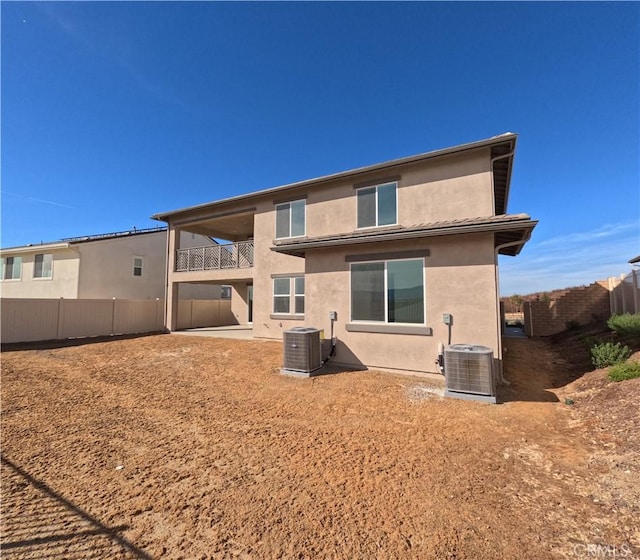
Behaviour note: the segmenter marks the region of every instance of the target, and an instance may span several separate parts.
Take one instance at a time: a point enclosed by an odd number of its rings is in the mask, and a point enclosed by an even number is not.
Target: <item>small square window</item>
[[[134,260],[133,275],[139,277],[143,276],[142,275],[143,267],[143,259],[138,257],[137,256]]]

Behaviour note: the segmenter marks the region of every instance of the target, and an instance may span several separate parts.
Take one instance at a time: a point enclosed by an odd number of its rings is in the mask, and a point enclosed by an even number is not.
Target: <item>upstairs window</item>
[[[305,200],[299,200],[291,202],[276,205],[276,238],[283,238],[305,236]]]
[[[19,280],[21,277],[22,257],[18,256],[13,257],[2,257],[2,265],[1,276],[2,280]]]
[[[143,276],[142,275],[143,269],[143,259],[140,257],[134,257],[133,275],[139,277]]]
[[[33,278],[44,278],[42,279],[52,278],[52,263],[53,259],[52,254],[36,254],[34,259],[34,263]]]
[[[397,223],[397,182],[383,184],[369,187],[358,188],[357,193],[357,228],[375,227],[389,225],[393,225]]]

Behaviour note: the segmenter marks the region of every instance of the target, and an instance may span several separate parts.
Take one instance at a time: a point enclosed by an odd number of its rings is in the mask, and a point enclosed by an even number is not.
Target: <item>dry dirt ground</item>
[[[567,384],[576,375],[569,360],[547,341],[507,339],[506,376],[511,385],[501,391],[504,404],[492,405],[442,398],[429,392],[433,384],[423,379],[376,372],[353,372],[303,379],[280,375],[281,347],[278,343],[162,335],[2,353],[2,558],[196,558],[465,559],[640,558],[640,379],[614,384],[605,383],[605,372],[593,372]]]

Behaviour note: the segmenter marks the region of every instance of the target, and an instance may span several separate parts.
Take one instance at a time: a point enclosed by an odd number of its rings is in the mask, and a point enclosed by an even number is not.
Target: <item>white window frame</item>
[[[304,275],[297,274],[299,275],[285,276],[279,276],[272,278],[272,314],[279,316],[291,316],[304,317],[304,312],[300,313],[296,311],[296,298],[303,297],[303,305],[306,304],[304,290],[301,294],[296,292],[296,279],[300,278],[305,279]],[[287,280],[289,284],[289,290],[288,294],[275,294],[275,285],[277,280]],[[289,311],[284,312],[276,311],[276,305],[275,307],[276,298],[287,298],[289,302]],[[305,291],[306,289],[306,281],[305,283]]]
[[[426,286],[425,263],[425,258],[420,257],[416,258],[386,259],[376,259],[369,261],[361,261],[350,263],[349,274],[349,310],[350,322],[356,324],[383,325],[417,327],[424,327],[427,325],[426,306]],[[423,301],[423,323],[411,323],[389,322],[388,297],[388,262],[401,262],[403,261],[421,261],[422,265]],[[374,264],[377,263],[384,263],[384,309],[385,321],[363,320],[353,319],[352,283],[353,265]]]
[[[284,239],[300,237],[304,237],[306,234],[306,199],[299,199],[281,203],[275,204],[275,239]],[[293,213],[290,206],[297,203],[302,203],[304,215],[303,218],[303,233],[296,235],[292,235],[292,223]],[[288,235],[278,237],[278,208],[289,207],[289,220]]]
[[[293,289],[293,295],[292,293],[293,301],[293,314],[298,315],[304,315],[305,303],[305,296],[306,282],[304,276],[292,277]],[[297,293],[297,280],[303,279],[303,288],[302,293]],[[302,303],[303,311],[301,312],[296,311],[297,304],[298,298],[302,298]]]
[[[398,181],[389,181],[383,183],[363,186],[356,188],[356,229],[367,229],[392,226],[398,224]],[[395,186],[395,219],[393,223],[380,225],[379,223],[378,198],[379,188],[383,187],[393,185]],[[368,189],[375,189],[375,225],[358,226],[359,219],[358,210],[358,193]]]
[[[22,271],[23,261],[22,256],[18,256],[10,255],[1,258],[1,276],[0,281],[5,282],[12,282],[21,281],[22,277]],[[18,270],[18,277],[6,278],[7,263],[6,265],[7,258],[13,260],[11,267],[13,272],[15,266],[15,259],[19,259]]]
[[[38,281],[45,281],[53,279],[53,263],[54,261],[52,253],[38,253],[34,255],[33,266],[33,272],[32,276],[33,280]],[[49,256],[51,257],[50,276],[36,276],[36,261],[38,256],[43,255],[43,269],[44,267],[44,257]]]
[[[137,278],[142,278],[144,273],[144,258],[140,256],[134,256],[133,259],[133,276]],[[140,267],[136,266],[136,261],[140,260]],[[140,275],[136,274],[136,269],[140,268]]]

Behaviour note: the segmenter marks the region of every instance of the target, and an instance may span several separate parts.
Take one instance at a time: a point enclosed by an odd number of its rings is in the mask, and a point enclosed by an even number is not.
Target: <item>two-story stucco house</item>
[[[3,298],[8,298],[125,299],[163,299],[165,295],[167,230],[163,227],[71,238],[49,243],[34,244],[10,248],[0,249],[0,293]],[[199,286],[184,285],[181,298],[220,298],[220,286],[203,285]],[[205,237],[185,232],[180,240],[183,245],[214,246],[215,242]]]
[[[233,286],[232,309],[238,323],[251,323],[254,337],[279,339],[284,331],[296,326],[311,326],[328,331],[330,312],[337,312],[334,334],[337,338],[336,363],[353,367],[371,367],[420,372],[437,372],[436,361],[439,343],[469,343],[490,347],[499,363],[502,354],[497,262],[498,254],[518,255],[536,224],[527,214],[507,214],[507,204],[517,135],[508,133],[493,138],[356,169],[152,216],[169,224],[166,327],[175,331],[178,287],[184,282],[217,282]],[[186,231],[227,240],[233,243],[219,248],[186,249],[180,246],[180,233]],[[453,317],[451,326],[443,324],[444,313]],[[221,249],[227,260],[222,265]]]

